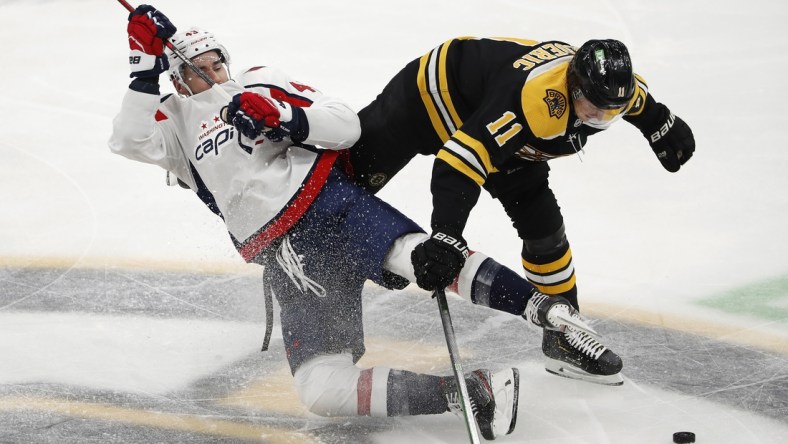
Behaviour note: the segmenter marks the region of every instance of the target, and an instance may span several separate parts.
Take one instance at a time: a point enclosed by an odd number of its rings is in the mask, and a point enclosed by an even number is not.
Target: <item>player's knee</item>
[[[534,239],[524,239],[523,244],[523,255],[550,255],[568,248],[568,241],[565,232],[565,226],[562,224],[555,232],[542,238]]]
[[[485,302],[477,299],[474,294],[474,289],[478,286],[480,282],[489,280],[485,271],[488,268],[483,266],[489,257],[484,254],[479,252],[473,252],[466,261],[458,276],[456,292],[461,296],[477,304],[488,306]],[[496,264],[498,262],[491,261]]]
[[[354,416],[358,415],[357,386],[361,370],[354,365],[351,354],[339,354],[337,355],[322,355],[305,362],[297,369],[294,375],[296,390],[303,405],[311,412],[318,415],[327,417],[336,416]]]
[[[423,232],[415,232],[406,234],[395,240],[391,246],[384,260],[384,268],[390,272],[411,282],[416,282],[416,278],[411,259],[411,255],[416,246],[428,239],[430,236]]]

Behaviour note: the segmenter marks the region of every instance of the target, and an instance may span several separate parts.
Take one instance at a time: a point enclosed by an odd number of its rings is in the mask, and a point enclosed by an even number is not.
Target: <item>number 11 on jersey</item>
[[[486,125],[487,129],[494,138],[498,146],[502,146],[510,139],[522,130],[522,125],[518,123],[510,124],[517,116],[511,111],[506,111],[501,117]]]

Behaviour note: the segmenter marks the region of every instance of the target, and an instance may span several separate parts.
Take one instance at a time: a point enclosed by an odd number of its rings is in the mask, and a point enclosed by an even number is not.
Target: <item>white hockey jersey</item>
[[[220,92],[211,89],[187,98],[171,95],[160,100],[160,96],[129,89],[124,97],[120,111],[113,121],[113,132],[109,142],[110,151],[133,160],[157,165],[173,173],[196,193],[208,207],[223,219],[239,253],[250,262],[275,239],[283,234],[298,221],[320,191],[337,156],[337,151],[352,146],[360,135],[360,124],[354,111],[342,101],[325,95],[310,87],[296,82],[279,70],[268,67],[256,67],[219,86],[232,96],[243,91],[250,91],[302,107],[309,123],[309,135],[300,146],[296,146],[287,138],[280,142],[273,142],[263,137],[253,140],[244,137],[233,127],[220,120],[219,114],[228,101]]]

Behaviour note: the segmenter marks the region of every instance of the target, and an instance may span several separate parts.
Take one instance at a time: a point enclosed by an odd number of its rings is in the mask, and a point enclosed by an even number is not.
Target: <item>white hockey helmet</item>
[[[185,31],[176,34],[169,39],[173,46],[185,56],[190,59],[201,54],[214,50],[218,51],[221,58],[226,67],[229,76],[230,55],[226,49],[215,37],[212,33],[197,27],[192,27]],[[170,66],[168,72],[170,79],[186,86],[182,76],[186,65],[170,48],[165,49]]]

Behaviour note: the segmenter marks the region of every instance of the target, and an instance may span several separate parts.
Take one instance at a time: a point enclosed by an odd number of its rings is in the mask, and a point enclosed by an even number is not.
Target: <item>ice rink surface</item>
[[[777,0],[751,2],[534,1],[257,1],[213,2],[194,0],[155,3],[181,28],[196,24],[214,31],[232,53],[232,72],[258,64],[276,66],[361,110],[404,64],[455,36],[502,36],[581,43],[590,38],[617,38],[629,45],[636,71],[648,81],[651,93],[692,126],[698,147],[694,157],[677,175],[664,172],[639,132],[624,122],[590,140],[582,155],[552,161],[552,186],[563,209],[578,274],[581,307],[624,361],[625,385],[608,388],[555,377],[542,370],[539,334],[514,317],[450,299],[464,368],[517,366],[522,373],[520,409],[516,432],[497,441],[516,443],[670,443],[673,431],[693,430],[699,443],[788,443],[788,235],[788,144],[782,132],[788,124],[788,92],[779,84],[788,65],[788,4]],[[465,440],[462,422],[453,415],[390,419],[324,419],[306,413],[295,396],[277,327],[269,352],[259,352],[264,330],[259,268],[242,264],[221,224],[190,192],[165,186],[163,171],[112,155],[105,145],[127,84],[125,10],[113,0],[0,0],[0,30],[7,43],[0,75],[0,112],[4,137],[0,144],[0,443],[228,442],[357,443],[456,443]],[[414,285],[396,293],[369,284],[364,299],[368,351],[361,363],[444,374],[451,372],[436,303]],[[471,245],[519,271],[519,241],[498,204],[484,195],[464,233]],[[432,160],[420,157],[396,178],[380,196],[426,227],[430,215],[429,174]]]

